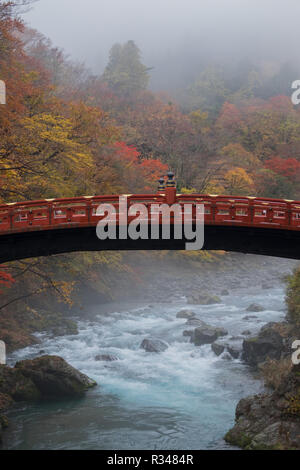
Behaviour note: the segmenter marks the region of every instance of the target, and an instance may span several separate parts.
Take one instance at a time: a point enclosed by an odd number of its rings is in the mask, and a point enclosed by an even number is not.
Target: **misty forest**
[[[106,251],[69,253],[14,261],[0,265],[0,340],[6,344],[7,364],[0,365],[0,445],[4,449],[150,449],[300,449],[300,368],[291,361],[293,341],[300,339],[300,268],[297,260],[231,252],[201,251]],[[300,80],[298,2],[244,1],[124,1],[13,0],[0,2],[0,79],[6,83],[6,104],[0,106],[0,204],[88,196],[128,194],[156,194],[159,178],[174,171],[178,193],[252,197],[300,201],[300,106],[291,101],[293,81]]]

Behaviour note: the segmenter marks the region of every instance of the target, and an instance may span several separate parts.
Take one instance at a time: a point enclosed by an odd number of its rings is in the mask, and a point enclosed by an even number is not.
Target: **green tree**
[[[135,42],[131,40],[124,44],[125,45],[116,44],[111,48],[109,62],[103,74],[103,78],[108,84],[111,89],[118,95],[128,97],[138,91],[144,90],[147,88],[149,81],[149,76],[148,71],[151,70],[142,64],[140,51]]]
[[[193,85],[188,90],[189,100],[191,109],[194,110],[200,108],[204,111],[208,111],[214,115],[219,111],[229,95],[229,91],[226,87],[224,76],[224,71],[219,67],[209,66],[203,71]]]

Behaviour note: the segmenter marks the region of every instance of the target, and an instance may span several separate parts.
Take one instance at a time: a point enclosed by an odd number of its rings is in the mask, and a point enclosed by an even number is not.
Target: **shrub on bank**
[[[265,385],[275,390],[279,387],[282,382],[287,378],[292,368],[292,362],[290,357],[277,360],[273,359],[269,359],[263,363],[259,365],[259,369],[262,374],[264,381]]]
[[[294,323],[298,326],[300,326],[300,266],[294,272],[294,274],[288,277],[287,282],[288,283],[287,287],[286,304],[287,302],[289,320]]]

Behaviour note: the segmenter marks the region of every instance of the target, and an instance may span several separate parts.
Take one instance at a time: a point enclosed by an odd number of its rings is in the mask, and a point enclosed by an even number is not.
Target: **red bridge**
[[[110,240],[102,241],[97,238],[95,228],[101,217],[95,214],[99,205],[105,203],[113,204],[118,214],[119,208],[119,196],[84,197],[65,199],[44,200],[0,205],[0,263],[4,262],[40,256],[79,251],[124,250],[184,250],[187,239],[177,240],[172,235],[170,240],[158,239],[160,240]],[[150,205],[166,203],[170,205],[176,202],[182,206],[188,203],[193,206],[192,215],[194,221],[196,204],[205,204],[205,250],[223,250],[300,259],[300,201],[296,201],[248,197],[240,197],[205,195],[200,194],[184,195],[177,194],[174,188],[167,189],[151,195],[128,195],[128,207],[137,203],[143,203],[148,208],[150,218]]]

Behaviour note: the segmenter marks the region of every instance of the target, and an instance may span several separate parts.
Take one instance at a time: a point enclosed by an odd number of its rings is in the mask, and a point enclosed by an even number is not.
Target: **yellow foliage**
[[[21,119],[17,131],[2,147],[0,146],[0,153],[2,161],[2,168],[7,168],[4,183],[9,188],[13,187],[15,191],[23,195],[22,199],[37,199],[45,197],[62,197],[82,194],[85,192],[88,173],[93,169],[93,159],[89,148],[74,139],[72,135],[74,130],[72,121],[64,117],[46,113],[43,113]],[[8,147],[13,148],[13,152],[8,152]]]
[[[182,188],[181,189],[181,194],[185,194],[189,195],[190,194],[197,193],[197,190],[195,188],[189,189],[184,187]]]
[[[248,194],[252,191],[254,184],[253,180],[243,168],[236,167],[227,172],[225,176],[225,188],[227,193],[233,195],[244,195]]]
[[[251,171],[259,167],[260,163],[259,159],[255,155],[250,152],[246,151],[241,144],[237,143],[233,143],[226,146],[222,148],[221,154],[225,156],[228,163],[232,166],[243,168],[247,170],[247,169]]]

